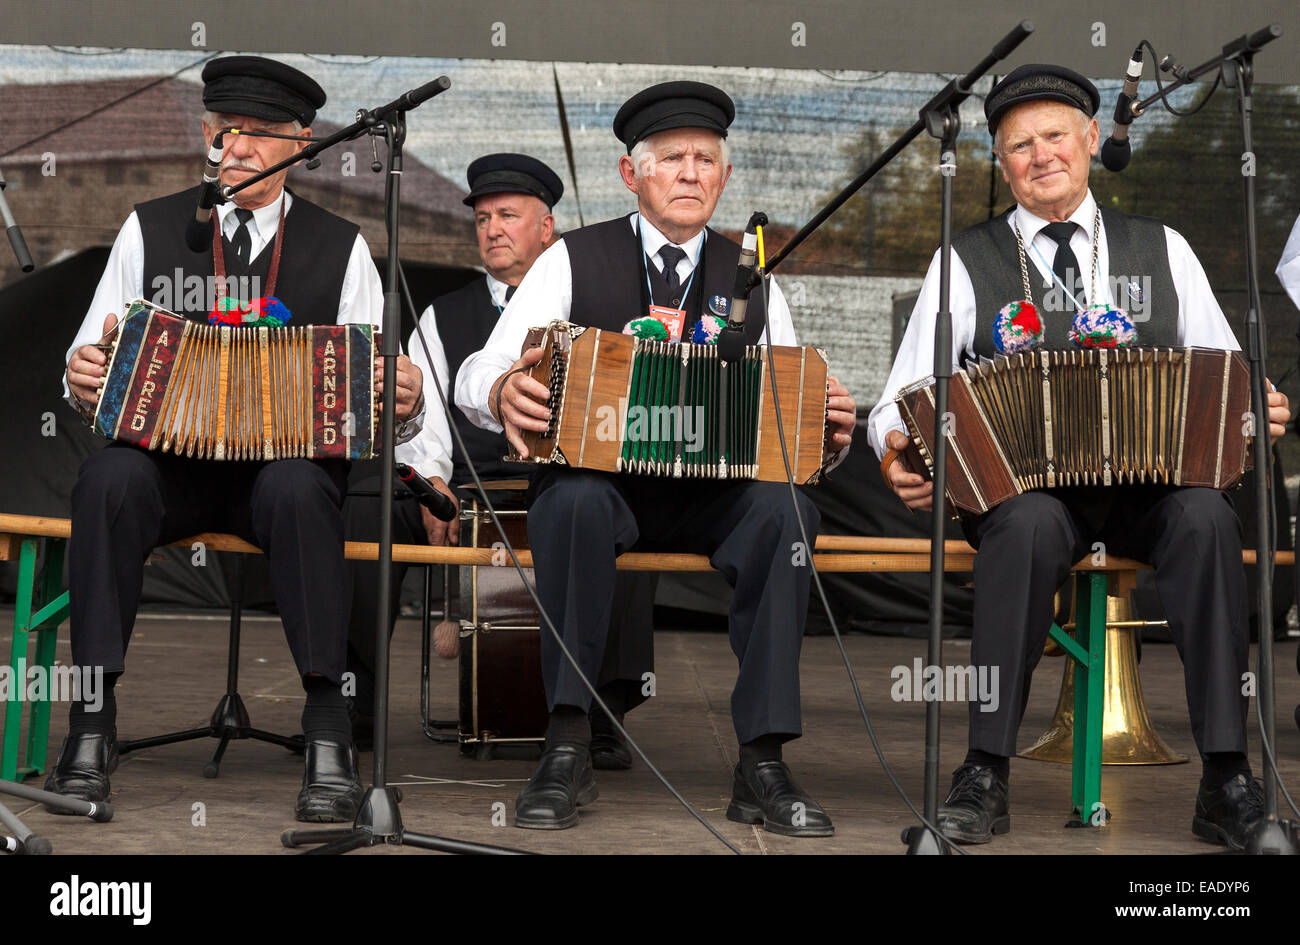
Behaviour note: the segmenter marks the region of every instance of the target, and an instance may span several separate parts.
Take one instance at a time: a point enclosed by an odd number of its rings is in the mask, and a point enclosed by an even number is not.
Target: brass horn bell
[[[1102,763],[1110,765],[1147,765],[1184,763],[1188,757],[1172,750],[1154,729],[1145,706],[1139,678],[1134,630],[1138,627],[1164,625],[1156,622],[1132,620],[1129,600],[1126,596],[1107,596]],[[1018,753],[1021,758],[1066,763],[1073,762],[1074,660],[1066,658],[1056,713],[1048,728],[1031,747]],[[1073,617],[1064,629],[1073,630]],[[1063,652],[1054,648],[1056,655]]]

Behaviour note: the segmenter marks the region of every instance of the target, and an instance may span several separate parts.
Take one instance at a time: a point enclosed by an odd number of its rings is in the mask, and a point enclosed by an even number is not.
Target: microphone
[[[202,253],[211,243],[211,233],[210,224],[213,208],[218,201],[219,193],[219,176],[223,153],[224,130],[218,132],[214,137],[207,157],[203,173],[203,181],[195,216],[187,225],[185,239],[188,248],[195,253]]]
[[[1131,149],[1128,139],[1129,126],[1137,115],[1132,106],[1138,97],[1138,90],[1143,68],[1143,51],[1140,43],[1129,62],[1121,92],[1118,96],[1114,113],[1112,134],[1102,146],[1100,155],[1103,166],[1113,172],[1119,172],[1128,166],[1131,158]]]
[[[743,238],[731,303],[729,307],[727,325],[720,331],[717,342],[719,356],[723,362],[731,362],[740,359],[743,355],[745,346],[743,332],[750,285],[757,261],[757,228],[768,224],[768,217],[763,212],[755,212],[748,222]]]
[[[436,518],[442,521],[452,521],[458,513],[456,505],[443,493],[435,488],[430,481],[409,465],[397,462],[394,467],[397,476],[415,496],[418,502]]]
[[[3,193],[7,183],[0,172],[0,217],[3,221],[10,243],[21,271],[25,273],[30,272],[34,269],[34,263],[20,228],[13,216]]]

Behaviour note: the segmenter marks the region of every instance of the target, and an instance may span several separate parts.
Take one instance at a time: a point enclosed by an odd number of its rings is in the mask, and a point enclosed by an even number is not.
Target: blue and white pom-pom
[[[1135,325],[1126,313],[1121,310],[1108,308],[1102,305],[1096,305],[1075,314],[1068,337],[1075,345],[1085,348],[1113,348],[1130,346],[1136,342],[1137,336]]]
[[[1011,354],[1033,348],[1041,344],[1043,340],[1043,326],[1036,308],[1032,302],[1025,300],[1012,302],[1000,309],[995,318],[993,337],[995,349],[1000,354]]]

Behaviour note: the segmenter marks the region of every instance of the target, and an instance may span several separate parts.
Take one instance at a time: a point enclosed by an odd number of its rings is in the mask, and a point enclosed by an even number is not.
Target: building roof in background
[[[37,85],[0,85],[0,165],[39,164],[49,152],[61,162],[94,163],[128,160],[194,159],[197,184],[202,145],[198,120],[203,111],[200,86],[180,79],[139,77]],[[344,196],[378,201],[375,212],[382,215],[383,174],[371,173],[372,150],[368,139],[340,144],[321,155],[322,164],[315,172],[295,167],[289,181],[337,191]],[[461,203],[466,191],[407,154],[402,179],[402,204],[469,223],[472,212]],[[318,119],[312,129],[317,138],[337,132],[340,126]],[[344,174],[346,151],[355,155],[351,176]]]

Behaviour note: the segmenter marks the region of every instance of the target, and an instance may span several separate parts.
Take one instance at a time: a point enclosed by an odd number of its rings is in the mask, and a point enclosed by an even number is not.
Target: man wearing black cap
[[[499,153],[476,158],[466,170],[470,191],[463,202],[474,210],[477,241],[486,276],[435,300],[421,315],[420,326],[446,397],[454,390],[457,372],[466,357],[484,345],[523,277],[555,235],[552,209],[564,193],[563,182],[546,163],[525,154]],[[654,586],[649,575],[627,573],[619,578],[620,605],[615,614],[616,623],[628,620],[637,631],[614,631],[627,644],[606,667],[608,677],[602,693],[622,714],[640,702],[641,674],[654,666],[649,621]],[[375,611],[377,604],[377,565],[353,561],[351,568],[354,589],[349,634],[348,669],[355,673],[358,741],[367,735],[368,709],[372,702]],[[454,488],[474,485],[465,456],[454,444],[440,401],[434,400],[419,436],[398,448],[397,460],[414,468],[455,501]],[[452,417],[481,480],[528,478],[533,467],[504,461],[508,446],[504,436],[472,425],[459,410]],[[395,505],[393,542],[456,545],[460,522],[439,520],[411,498]],[[351,497],[345,505],[348,540],[377,541],[376,501]],[[593,745],[593,758],[598,767],[630,768],[631,756],[616,730],[606,724]],[[396,617],[405,565],[393,564],[390,633]],[[407,346],[413,361],[427,377],[428,361],[418,333],[412,333]],[[358,492],[376,491],[363,484]]]
[[[1263,800],[1245,754],[1247,701],[1240,688],[1248,653],[1247,615],[1239,522],[1227,496],[1217,490],[1160,486],[1049,489],[1022,494],[962,523],[968,539],[977,548],[972,664],[999,669],[997,706],[970,704],[969,751],[939,816],[939,828],[958,842],[980,843],[1009,830],[1009,761],[1028,696],[1030,679],[1052,622],[1054,594],[1072,567],[1102,541],[1107,554],[1138,558],[1155,566],[1157,586],[1184,666],[1192,729],[1204,762],[1192,830],[1197,836],[1241,849],[1260,818]],[[1094,305],[1131,311],[1139,345],[1239,348],[1199,263],[1183,237],[1156,221],[1099,207],[1088,187],[1089,157],[1098,153],[1097,90],[1086,78],[1060,66],[1026,65],[1011,72],[993,88],[984,103],[997,158],[1018,206],[954,237],[951,281],[954,363],[996,355],[994,314],[1010,302],[1029,299],[1041,314],[1045,349],[1071,348],[1068,333],[1076,314]],[[936,253],[881,400],[871,413],[869,435],[877,454],[906,446],[905,428],[893,400],[896,390],[931,373],[939,265]],[[893,463],[888,472],[889,483],[910,508],[930,509],[933,484]],[[1289,409],[1284,394],[1270,394],[1270,435],[1282,436]]]
[[[794,836],[825,836],[834,830],[825,812],[795,784],[781,757],[781,744],[801,734],[798,663],[811,575],[790,554],[800,535],[787,487],[758,482],[686,482],[545,466],[533,477],[528,522],[541,601],[589,679],[600,665],[613,593],[616,555],[636,545],[697,549],[707,554],[734,587],[729,636],[741,666],[732,698],[732,714],[740,746],[728,818]],[[697,82],[669,82],[644,90],[625,103],[614,119],[614,131],[628,149],[618,164],[625,186],[637,196],[637,213],[568,233],[538,260],[483,350],[467,359],[456,385],[457,403],[478,426],[500,431],[526,456],[519,429],[545,430],[547,390],[517,371],[538,361],[539,348],[518,357],[527,329],[556,319],[617,331],[657,306],[681,326],[675,337],[687,337],[718,298],[731,299],[740,247],[706,227],[731,171],[725,137],[736,110],[722,90]],[[516,801],[516,826],[563,829],[578,822],[577,808],[597,797],[589,756],[591,696],[550,636],[543,633],[543,671],[551,714],[546,751],[535,775]],[[768,313],[758,291],[750,301],[745,326],[747,343],[757,343],[769,317],[774,344],[796,344],[788,306],[774,283]],[[843,451],[851,439],[855,407],[845,388],[833,381],[827,451]],[[820,520],[815,506],[800,492],[798,511],[811,535]]]
[[[91,800],[106,799],[117,754],[113,685],[121,674],[141,591],[143,563],[152,548],[203,531],[232,531],[265,550],[284,629],[307,695],[302,719],[306,741],[306,767],[295,815],[304,821],[347,821],[355,817],[361,793],[346,706],[340,688],[346,648],[346,591],[341,508],[347,473],[346,462],[288,459],[271,462],[215,463],[144,450],[114,442],[85,460],[72,494],[72,536],[69,554],[72,659],[82,667],[103,667],[108,695],[103,711],[92,712],[79,702],[71,706],[69,733],[46,787]],[[147,297],[194,321],[206,321],[223,295],[238,290],[244,301],[273,296],[288,310],[289,325],[380,322],[383,298],[378,276],[358,227],[285,190],[285,171],[247,188],[215,210],[212,248],[196,254],[186,247],[184,233],[197,205],[198,188],[136,205],[118,236],[86,318],[70,350],[65,378],[70,401],[80,410],[94,410],[106,357],[91,343],[112,329],[124,304],[136,297]],[[310,125],[326,94],[310,77],[284,64],[252,55],[215,59],[204,68],[204,143],[209,146],[220,129],[310,136]],[[220,183],[232,187],[303,149],[302,141],[226,134]],[[421,377],[404,357],[398,363],[396,410],[405,439],[418,432]],[[192,291],[192,279],[206,285],[206,291]]]

